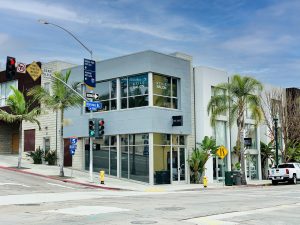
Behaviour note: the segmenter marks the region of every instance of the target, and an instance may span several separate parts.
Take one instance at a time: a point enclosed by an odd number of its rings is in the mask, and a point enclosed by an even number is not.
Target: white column
[[[153,144],[154,144],[153,137],[153,133],[149,133],[149,183],[150,185],[154,185],[154,154],[153,149],[154,151]]]
[[[120,140],[120,135],[117,135],[117,178],[118,178],[122,177],[120,176],[121,164],[121,160],[120,153],[121,155]]]
[[[154,73],[150,72],[148,74],[148,84],[149,88],[148,86],[149,100],[149,106],[153,106],[153,74]]]

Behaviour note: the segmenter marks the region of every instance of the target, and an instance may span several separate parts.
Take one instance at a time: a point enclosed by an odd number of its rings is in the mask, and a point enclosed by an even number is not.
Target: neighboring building
[[[26,152],[35,150],[39,148],[45,151],[50,150],[55,150],[58,154],[60,151],[61,135],[60,126],[61,128],[60,112],[57,113],[50,110],[46,106],[42,104],[41,107],[43,113],[37,118],[40,122],[41,130],[39,130],[38,125],[27,122],[23,122],[23,137],[22,141],[24,148],[24,157]],[[44,72],[40,79],[40,84],[46,89],[51,90],[51,86],[53,78],[50,75],[56,72],[60,72],[61,70],[75,66],[76,65],[61,61],[52,61],[50,62],[42,64],[42,69]],[[71,166],[71,157],[67,150],[64,162],[66,166]]]
[[[25,74],[21,73],[16,73],[15,77],[11,80],[8,80],[6,76],[6,71],[2,71],[0,74],[0,108],[4,110],[9,110],[6,105],[6,101],[9,95],[12,94],[12,89],[11,91],[10,86],[17,87],[25,96],[27,100],[28,98],[26,95],[29,89],[37,85],[41,85],[41,79],[39,78],[35,81],[30,77],[28,73]],[[17,154],[19,147],[19,123],[6,123],[0,120],[0,154]],[[30,142],[33,139],[29,139]]]
[[[94,165],[94,171],[98,172],[101,168],[109,175],[153,184],[170,183],[189,183],[189,167],[187,163],[188,152],[194,147],[193,141],[187,140],[192,133],[191,124],[191,113],[192,109],[191,100],[191,82],[192,74],[190,57],[178,53],[173,56],[150,51],[142,52],[102,61],[96,63],[97,85],[94,92],[100,94],[104,109],[93,113],[93,118],[103,118],[105,122],[105,139],[95,139],[96,149],[93,153]],[[90,113],[83,109],[70,109],[65,111],[65,118],[69,121],[69,125],[65,126],[64,137],[78,136],[78,146],[73,161],[73,167],[80,169],[88,168],[89,153],[88,124]],[[83,66],[79,66],[72,69],[72,73],[77,75],[72,77],[73,81],[82,81]],[[183,116],[183,126],[172,126],[172,116]]]

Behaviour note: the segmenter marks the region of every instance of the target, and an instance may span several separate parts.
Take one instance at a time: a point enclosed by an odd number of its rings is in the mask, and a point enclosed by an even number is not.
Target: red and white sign
[[[17,72],[20,73],[26,73],[26,64],[22,63],[18,63],[17,68]]]

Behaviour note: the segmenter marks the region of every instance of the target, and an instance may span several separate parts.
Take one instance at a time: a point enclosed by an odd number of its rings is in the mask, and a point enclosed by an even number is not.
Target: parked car
[[[269,169],[268,172],[269,176],[269,180],[272,180],[272,184],[277,186],[278,182],[288,182],[293,184],[297,184],[297,180],[300,180],[300,164],[298,163],[281,163],[283,164],[279,164],[277,167]]]

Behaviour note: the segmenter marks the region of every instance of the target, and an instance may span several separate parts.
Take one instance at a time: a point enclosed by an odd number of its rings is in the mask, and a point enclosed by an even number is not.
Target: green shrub
[[[55,150],[50,150],[46,152],[45,157],[45,161],[49,162],[48,163],[48,165],[55,165],[56,163],[57,158],[57,154]]]
[[[27,153],[27,157],[28,156],[33,159],[34,164],[42,164],[42,160],[44,156],[44,153],[42,149],[40,149],[40,147],[34,151]]]

